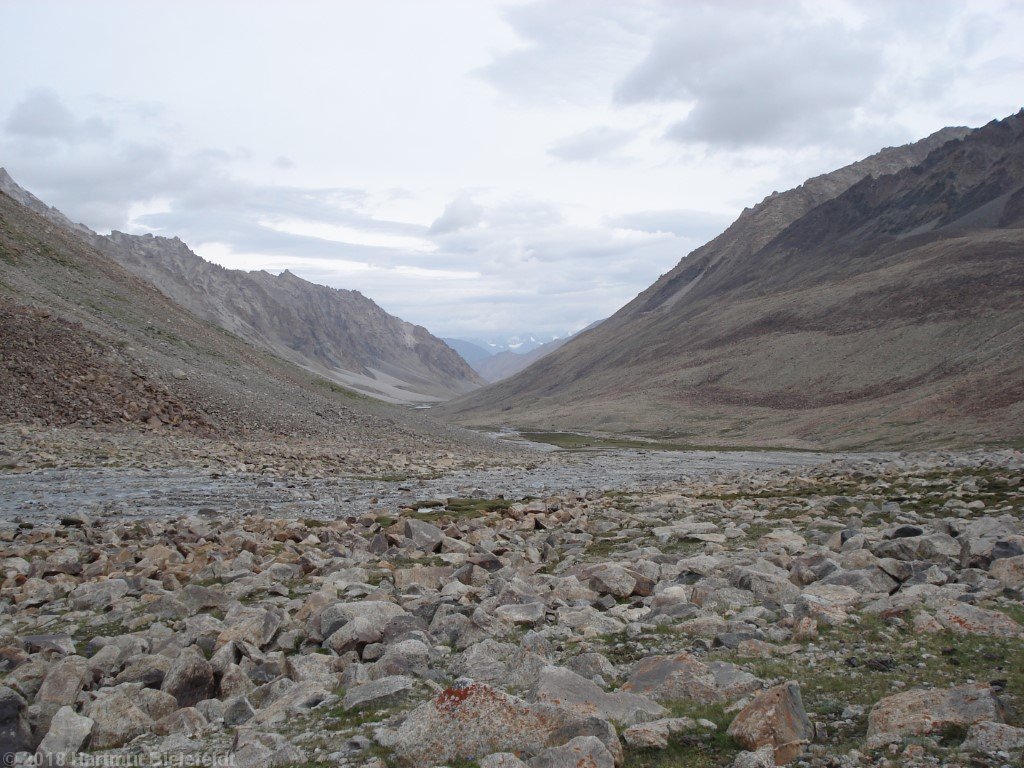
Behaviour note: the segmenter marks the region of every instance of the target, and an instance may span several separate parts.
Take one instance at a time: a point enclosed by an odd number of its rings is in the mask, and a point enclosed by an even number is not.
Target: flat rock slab
[[[368,682],[347,691],[342,700],[342,704],[346,709],[382,707],[391,705],[409,696],[414,688],[414,681],[409,677],[402,675],[396,675],[382,678],[378,680]]]

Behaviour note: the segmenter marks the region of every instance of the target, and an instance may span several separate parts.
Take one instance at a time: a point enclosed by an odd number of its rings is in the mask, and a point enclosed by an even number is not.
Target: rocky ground
[[[1020,764],[1024,742],[1024,456],[1019,452],[828,457],[810,454],[688,454],[630,451],[536,454],[505,471],[425,454],[398,468],[383,453],[348,473],[312,445],[249,454],[242,443],[203,459],[200,438],[156,459],[127,460],[74,432],[7,433],[0,447],[0,559],[0,752],[59,766],[75,755],[185,756],[241,766],[533,766],[1007,766]]]

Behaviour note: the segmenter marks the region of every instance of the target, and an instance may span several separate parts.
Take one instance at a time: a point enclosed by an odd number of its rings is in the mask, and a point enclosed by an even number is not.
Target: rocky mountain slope
[[[463,422],[550,428],[651,432],[700,443],[810,446],[917,445],[1021,439],[1024,408],[1024,112],[973,131],[949,128],[913,145],[891,149],[767,199],[745,212],[724,234],[695,251],[605,323],[515,377],[452,404],[448,410]]]
[[[104,238],[71,221],[21,188],[0,169],[0,189],[55,222],[69,228],[195,315],[309,370],[369,395],[393,402],[433,402],[469,392],[484,383],[454,351],[423,328],[396,318],[356,291],[340,290],[310,283],[286,271],[280,275],[227,269],[201,259],[177,238],[128,235],[117,231]]]
[[[334,384],[258,348],[183,309],[149,283],[132,274],[85,240],[80,232],[35,213],[5,194],[0,193],[0,410],[0,424],[107,429],[134,425],[155,434],[234,441],[270,436],[290,440],[289,455],[296,458],[307,438],[318,452],[339,446],[338,461],[355,469],[395,464],[395,453],[431,455],[430,463],[450,461],[452,450],[471,452],[476,460],[493,448],[494,441],[473,438],[423,419],[408,409],[390,406]],[[167,441],[162,440],[159,450],[179,450]],[[208,444],[195,454],[212,455]]]
[[[493,353],[489,350],[478,344],[461,339],[446,337],[441,339],[459,354],[466,362],[475,367],[477,363],[492,356]]]

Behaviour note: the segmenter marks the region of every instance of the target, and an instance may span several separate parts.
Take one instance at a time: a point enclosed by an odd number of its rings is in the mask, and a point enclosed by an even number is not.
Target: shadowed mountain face
[[[744,213],[724,234],[692,253],[609,320],[512,378],[447,406],[464,423],[507,423],[538,428],[655,432],[706,443],[844,447],[867,445],[919,446],[985,440],[1002,441],[1022,438],[1024,409],[1024,112],[976,130],[946,129],[918,143],[889,150],[770,198]]]
[[[277,277],[268,273],[226,269],[203,260],[178,239],[116,233],[103,237],[72,221],[23,190],[0,168],[0,190],[54,222],[69,229],[199,317],[300,366],[369,395],[393,402],[432,402],[467,393],[484,383],[460,356],[424,328],[396,318],[356,291],[338,290],[306,281],[286,271]]]

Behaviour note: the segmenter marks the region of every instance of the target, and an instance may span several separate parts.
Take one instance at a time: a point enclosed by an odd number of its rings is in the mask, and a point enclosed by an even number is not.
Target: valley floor
[[[182,443],[175,451],[118,453],[117,437],[61,431],[39,433],[0,432],[0,606],[0,750],[68,757],[84,752],[216,760],[245,768],[294,765],[353,766],[712,766],[1017,765],[1024,748],[1024,457],[1019,451],[854,455],[772,452],[679,452],[618,449],[543,452],[521,447],[491,456],[328,453],[314,446],[220,445]]]

